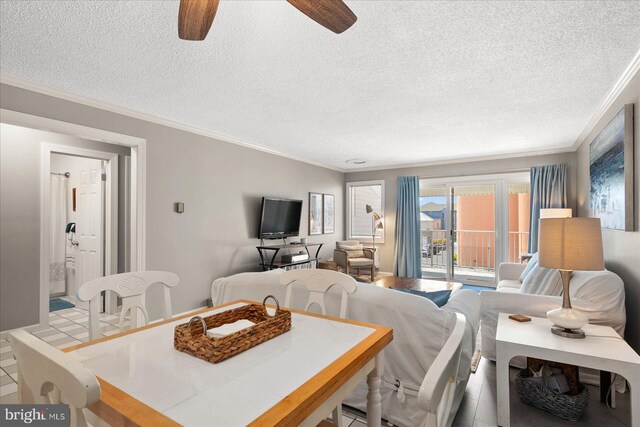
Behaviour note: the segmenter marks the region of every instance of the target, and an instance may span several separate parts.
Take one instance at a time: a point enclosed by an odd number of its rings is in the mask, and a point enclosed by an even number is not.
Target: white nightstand
[[[519,323],[508,318],[509,314],[500,313],[497,327],[496,338],[497,405],[498,426],[508,427],[510,423],[509,378],[509,361],[516,356],[525,356],[554,361],[616,373],[623,376],[630,383],[631,393],[631,411],[632,427],[640,426],[640,357],[611,327],[588,325],[583,328],[587,338],[581,339],[570,339],[551,334],[551,323],[548,319],[533,317],[531,322]]]

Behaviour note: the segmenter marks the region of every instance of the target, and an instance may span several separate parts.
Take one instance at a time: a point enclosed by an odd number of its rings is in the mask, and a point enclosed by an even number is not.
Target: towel
[[[255,325],[254,323],[248,320],[242,319],[233,323],[225,324],[207,331],[207,336],[214,338],[220,338],[233,333],[237,332],[241,330]]]

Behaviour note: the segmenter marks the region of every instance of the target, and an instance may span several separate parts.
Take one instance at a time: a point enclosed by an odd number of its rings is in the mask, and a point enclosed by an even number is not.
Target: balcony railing
[[[457,269],[493,272],[495,268],[495,232],[480,230],[454,230],[454,240],[453,262]],[[434,269],[446,269],[449,252],[446,247],[446,230],[421,230],[422,262],[423,268]],[[520,254],[527,251],[529,232],[509,232],[509,262],[520,262]]]

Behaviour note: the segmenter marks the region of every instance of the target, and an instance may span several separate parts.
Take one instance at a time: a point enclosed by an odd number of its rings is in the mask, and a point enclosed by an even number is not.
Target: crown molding
[[[285,158],[340,172],[344,173],[345,169],[338,168],[268,148],[243,139],[211,131],[206,129],[181,122],[146,113],[109,103],[81,96],[50,86],[37,83],[0,72],[0,83],[5,84],[27,90],[110,112],[145,121],[165,126],[221,141],[263,152]]]
[[[567,148],[549,149],[545,150],[527,151],[506,154],[457,158],[445,159],[423,162],[404,164],[400,164],[347,169],[345,173],[353,173],[366,172],[395,169],[403,169],[453,164],[470,163],[506,159],[537,156],[576,152],[572,147],[565,147]]]
[[[572,146],[572,150],[576,151],[586,139],[613,104],[618,97],[627,86],[631,80],[640,70],[640,49],[633,58],[618,80],[605,97],[595,111],[579,136]]]

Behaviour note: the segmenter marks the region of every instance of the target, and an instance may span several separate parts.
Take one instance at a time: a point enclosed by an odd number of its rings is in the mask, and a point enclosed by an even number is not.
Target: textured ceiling
[[[342,35],[333,34],[303,15],[285,1],[222,1],[209,36],[204,42],[188,42],[177,39],[178,2],[154,1],[1,1],[1,72],[68,92],[192,125],[305,159],[340,168],[355,168],[344,163],[348,158],[366,158],[368,167],[518,153],[571,147],[600,102],[640,48],[640,2],[462,2],[346,1],[359,18],[356,24]]]

